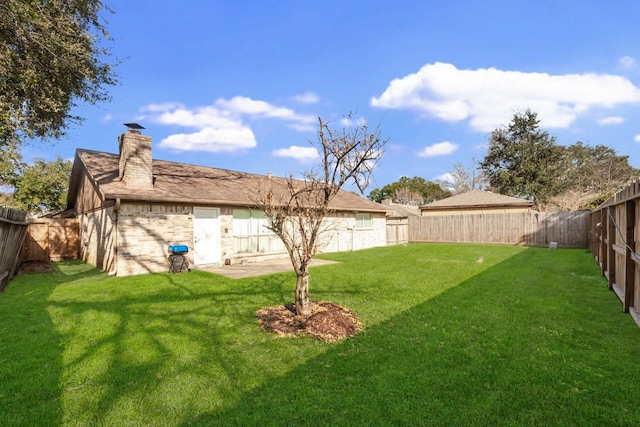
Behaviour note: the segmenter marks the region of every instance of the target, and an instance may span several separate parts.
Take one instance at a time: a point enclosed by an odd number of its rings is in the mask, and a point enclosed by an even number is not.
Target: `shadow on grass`
[[[232,408],[203,415],[185,425],[480,425],[636,425],[640,422],[638,361],[640,357],[640,335],[631,320],[621,312],[618,300],[608,289],[589,253],[576,257],[576,251],[560,250],[552,252],[532,247],[512,257],[427,301],[423,302],[297,366],[285,375],[271,380],[248,392]]]
[[[242,329],[256,329],[251,306],[245,304],[246,299],[273,301],[274,291],[284,299],[285,284],[290,278],[284,274],[237,283],[211,274],[194,272],[182,275],[159,274],[119,278],[108,277],[104,272],[81,262],[53,263],[54,273],[29,274],[15,278],[10,288],[0,296],[0,317],[2,321],[0,332],[0,425],[54,425],[103,423],[117,425],[125,420],[140,424],[179,423],[165,417],[173,399],[181,400],[193,393],[192,401],[212,383],[202,383],[202,378],[210,377],[231,384],[234,376],[241,376],[238,367],[250,363],[237,338]],[[214,390],[222,401],[227,386]],[[186,416],[181,411],[176,417]]]
[[[76,298],[71,302],[67,301],[63,292],[53,294],[48,309],[65,342],[64,371],[62,382],[66,385],[63,402],[65,409],[66,422],[83,424],[97,422],[108,425],[118,425],[124,423],[162,425],[177,425],[193,411],[198,411],[200,396],[206,396],[205,407],[213,407],[239,391],[235,389],[245,376],[244,367],[251,365],[252,351],[261,351],[262,342],[243,337],[259,335],[253,313],[257,301],[272,299],[274,289],[281,289],[286,281],[285,275],[274,275],[258,280],[241,282],[202,272],[196,271],[179,275],[161,274],[129,277],[101,285],[103,291],[88,288],[86,298]],[[92,324],[91,328],[83,329],[82,324]],[[239,388],[251,387],[246,383]]]
[[[0,341],[1,345],[0,358],[0,425],[6,426],[17,425],[61,425],[63,412],[61,398],[60,382],[63,372],[61,338],[47,312],[48,301],[52,293],[59,284],[93,276],[104,277],[99,270],[80,262],[54,263],[54,273],[36,273],[17,276],[4,293],[0,295]]]
[[[496,249],[495,266],[489,258],[481,265],[445,254],[426,249],[402,265],[399,260],[408,258],[408,249],[390,249],[343,255],[353,263],[322,267],[312,273],[312,292],[320,298],[342,303],[363,314],[366,328],[360,335],[338,344],[325,344],[312,339],[282,340],[260,331],[254,314],[258,308],[290,302],[294,281],[293,272],[236,281],[200,271],[176,275],[163,274],[112,278],[83,264],[59,264],[54,274],[11,282],[10,295],[0,295],[0,316],[19,319],[0,328],[6,349],[0,357],[0,425],[283,425],[287,424],[316,425],[553,425],[636,424],[640,421],[637,361],[640,357],[640,335],[602,279],[588,251],[576,257],[576,251],[529,249]],[[415,282],[406,282],[381,294],[375,283],[400,281],[410,270],[420,271]],[[377,263],[370,273],[361,269],[382,253],[386,263]],[[435,283],[442,276],[467,278],[448,285]],[[437,287],[435,294],[416,292],[420,288]],[[375,279],[359,287],[365,273]]]

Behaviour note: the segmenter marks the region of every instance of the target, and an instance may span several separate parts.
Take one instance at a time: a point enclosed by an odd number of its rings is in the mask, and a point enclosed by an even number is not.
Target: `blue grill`
[[[187,245],[168,245],[168,250],[171,254],[176,255],[182,255],[187,254],[189,250]]]

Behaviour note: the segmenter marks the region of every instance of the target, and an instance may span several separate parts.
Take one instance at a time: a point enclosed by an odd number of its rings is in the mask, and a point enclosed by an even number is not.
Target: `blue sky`
[[[509,123],[515,111],[536,111],[543,127],[564,146],[580,141],[590,145],[604,144],[629,157],[632,165],[640,169],[640,4],[637,0],[437,1],[326,1],[104,0],[116,13],[106,15],[114,55],[123,61],[117,70],[121,83],[110,91],[114,101],[96,106],[80,106],[73,112],[85,117],[84,123],[69,130],[69,137],[53,145],[32,145],[24,156],[72,158],[76,147],[117,153],[117,138],[125,129],[123,122],[139,122],[153,139],[153,158],[280,176],[309,169],[315,160],[308,140],[315,140],[318,115],[340,129],[344,115],[352,111],[371,126],[381,122],[381,133],[390,139],[368,192],[405,176],[439,180],[459,162],[468,165],[484,157],[490,131]]]

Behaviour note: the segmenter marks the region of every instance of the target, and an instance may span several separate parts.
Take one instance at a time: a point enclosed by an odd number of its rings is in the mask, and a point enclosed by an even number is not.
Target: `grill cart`
[[[169,272],[175,273],[185,271],[190,271],[189,264],[186,255],[189,250],[187,245],[168,245],[168,251],[170,254],[168,258],[169,260]]]

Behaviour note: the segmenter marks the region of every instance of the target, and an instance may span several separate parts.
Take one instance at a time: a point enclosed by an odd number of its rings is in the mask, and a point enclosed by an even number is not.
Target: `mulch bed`
[[[49,262],[41,261],[25,261],[27,262],[22,262],[18,270],[17,275],[33,273],[53,272],[54,271]]]
[[[334,342],[342,340],[357,334],[362,328],[357,315],[347,308],[329,302],[315,301],[310,301],[311,307],[311,313],[307,316],[297,316],[295,306],[291,304],[264,308],[255,313],[262,329],[269,332],[273,332],[282,337],[292,337],[309,335],[326,342]]]

